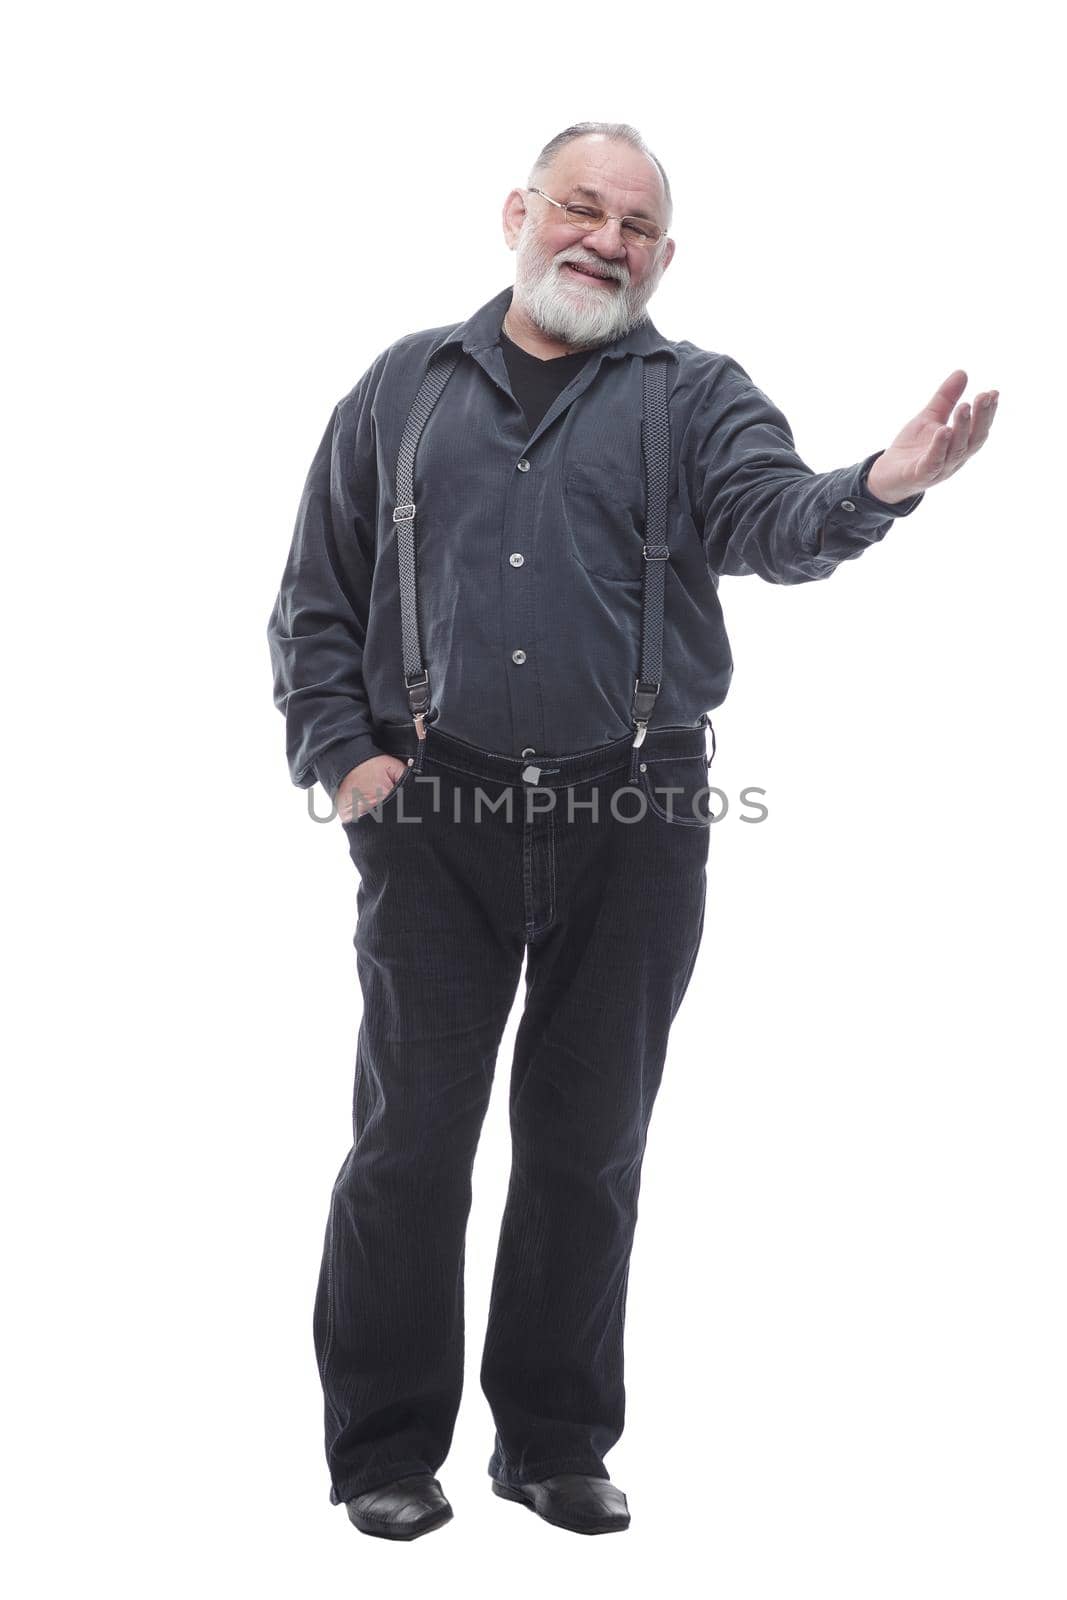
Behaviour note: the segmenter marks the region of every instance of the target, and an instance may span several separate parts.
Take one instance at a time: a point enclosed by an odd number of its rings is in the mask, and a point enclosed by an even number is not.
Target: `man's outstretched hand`
[[[912,419],[873,464],[866,479],[870,494],[888,503],[900,502],[952,476],[985,443],[995,414],[999,391],[980,392],[973,407],[961,403],[950,426],[948,420],[967,383],[967,373],[959,368],[944,381],[927,406]]]
[[[365,812],[378,804],[396,785],[404,774],[407,764],[406,760],[387,754],[379,754],[363,762],[346,774],[338,788],[335,798],[336,809],[342,823],[355,820]]]

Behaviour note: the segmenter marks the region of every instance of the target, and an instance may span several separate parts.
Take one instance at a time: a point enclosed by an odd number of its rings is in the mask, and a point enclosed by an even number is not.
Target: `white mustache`
[[[591,263],[584,260],[565,259],[562,265],[570,265],[584,269],[597,276],[613,281],[619,282],[623,281],[618,274],[599,266],[595,266]]]

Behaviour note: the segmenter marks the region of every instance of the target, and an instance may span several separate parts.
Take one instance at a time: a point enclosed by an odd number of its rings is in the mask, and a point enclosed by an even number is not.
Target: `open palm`
[[[986,442],[1000,395],[995,389],[978,394],[973,409],[966,403],[959,405],[951,425],[948,420],[967,383],[967,373],[958,368],[941,384],[930,401],[902,430],[872,465],[867,484],[873,495],[890,502],[914,495],[953,475]]]

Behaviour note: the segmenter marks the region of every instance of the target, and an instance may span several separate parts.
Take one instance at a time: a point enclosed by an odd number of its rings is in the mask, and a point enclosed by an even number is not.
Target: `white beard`
[[[661,261],[638,287],[630,284],[627,263],[595,258],[585,250],[580,239],[554,256],[543,249],[535,224],[528,219],[518,240],[516,276],[512,302],[548,338],[573,348],[591,348],[625,336],[645,318],[647,304],[662,278],[662,239],[655,249],[661,252]],[[570,261],[589,264],[615,278],[614,287],[603,287],[592,282],[587,285],[564,264]]]

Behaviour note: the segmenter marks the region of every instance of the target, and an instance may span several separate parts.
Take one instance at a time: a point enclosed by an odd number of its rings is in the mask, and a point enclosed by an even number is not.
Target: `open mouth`
[[[569,262],[564,264],[569,269],[586,280],[608,284],[614,284],[616,280],[612,277],[586,269],[574,263]]]

